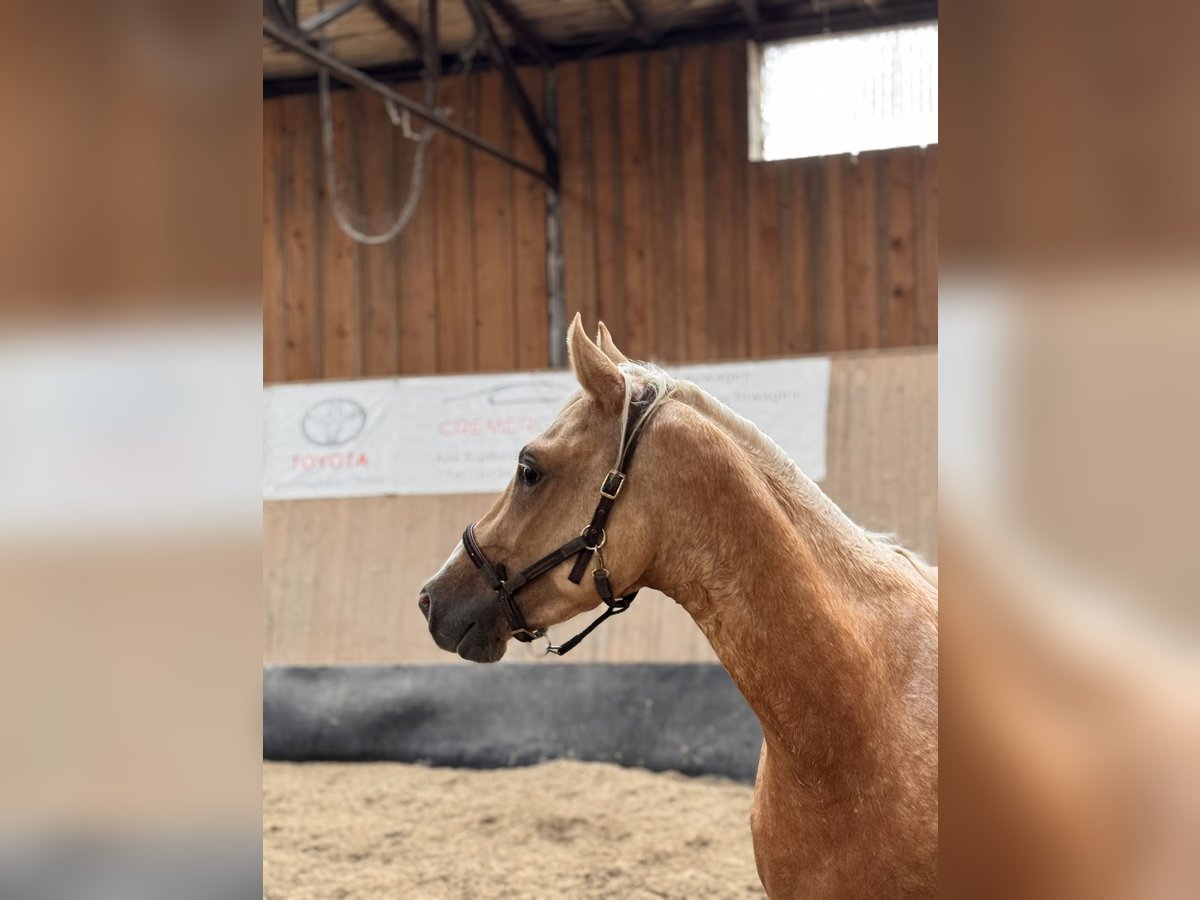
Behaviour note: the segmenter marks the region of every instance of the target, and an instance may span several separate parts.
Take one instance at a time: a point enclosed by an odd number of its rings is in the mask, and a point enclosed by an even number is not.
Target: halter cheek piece
[[[605,525],[624,484],[629,464],[644,426],[645,411],[652,406],[656,393],[650,387],[641,399],[631,402],[620,456],[600,487],[600,498],[590,523],[580,534],[509,579],[504,564],[491,562],[476,541],[473,524],[466,526],[462,540],[465,551],[497,597],[509,622],[513,638],[526,643],[547,635],[545,629],[530,629],[516,602],[515,595],[533,581],[574,557],[575,561],[568,578],[579,585],[594,553],[599,554],[600,566],[592,571],[596,591],[608,609],[581,632],[560,646],[548,645],[547,652],[562,656],[569,652],[605,620],[628,609],[638,592],[615,598],[602,550],[606,538]]]

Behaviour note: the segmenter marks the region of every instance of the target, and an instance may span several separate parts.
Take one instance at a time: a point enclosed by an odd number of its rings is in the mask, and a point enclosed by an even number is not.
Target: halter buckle
[[[606,498],[611,500],[615,500],[624,484],[625,478],[624,474],[614,469],[610,471],[605,478],[600,490],[601,495]]]

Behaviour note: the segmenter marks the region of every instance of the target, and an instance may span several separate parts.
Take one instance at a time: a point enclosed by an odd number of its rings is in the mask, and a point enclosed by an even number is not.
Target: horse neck
[[[801,782],[819,785],[823,791],[842,792],[846,775],[890,764],[879,757],[888,743],[879,734],[895,716],[895,695],[911,689],[915,653],[927,651],[932,625],[928,591],[909,564],[854,525],[801,472],[777,468],[767,473],[748,456],[738,463],[715,468],[718,480],[709,491],[684,491],[680,496],[692,497],[678,513],[688,525],[676,531],[678,546],[663,546],[653,585],[676,599],[693,616],[761,722],[774,766],[791,761]]]

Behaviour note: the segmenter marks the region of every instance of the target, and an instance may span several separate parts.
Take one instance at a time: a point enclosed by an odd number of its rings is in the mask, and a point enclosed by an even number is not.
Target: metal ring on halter
[[[540,650],[535,650],[532,642],[526,645],[530,652],[539,657],[544,657],[550,655],[553,644],[548,632],[543,631],[539,638],[544,640],[544,644],[540,646]]]
[[[592,551],[599,551],[605,544],[607,536],[605,528],[600,528],[600,542],[594,545],[589,545],[585,548]],[[582,529],[580,536],[586,540],[589,531],[591,531],[591,525]]]
[[[531,642],[547,635],[546,631],[542,629],[536,629],[523,628],[510,631],[513,637],[525,636]]]

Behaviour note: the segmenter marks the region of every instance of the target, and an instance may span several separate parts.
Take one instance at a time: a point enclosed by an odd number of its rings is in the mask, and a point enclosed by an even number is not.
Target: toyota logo
[[[324,446],[333,446],[346,443],[358,435],[366,424],[366,412],[356,401],[340,398],[320,401],[309,409],[302,420],[302,429],[305,436],[313,443]]]

